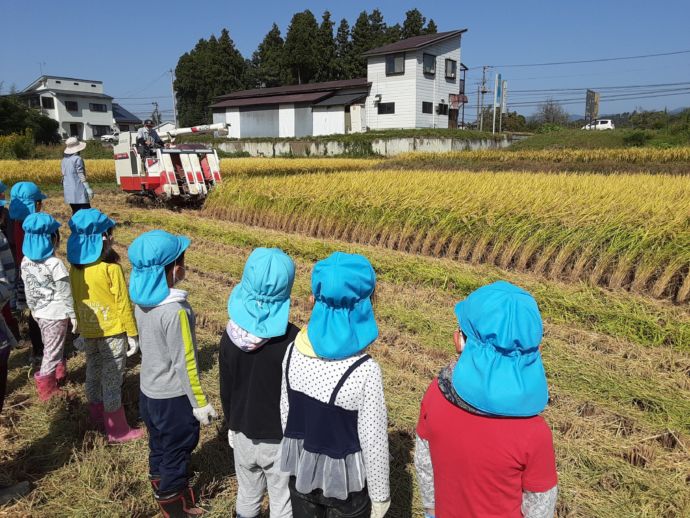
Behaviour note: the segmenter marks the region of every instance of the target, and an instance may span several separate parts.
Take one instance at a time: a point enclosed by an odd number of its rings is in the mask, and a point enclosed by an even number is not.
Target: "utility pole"
[[[481,89],[480,112],[480,123],[479,130],[483,132],[483,114],[484,100],[484,96],[488,91],[486,87],[486,72],[489,67],[485,65],[482,68],[482,80]]]
[[[479,129],[480,125],[481,108],[480,107],[480,95],[481,87],[479,84],[477,87],[477,104],[476,102],[477,110],[477,129]]]
[[[153,122],[155,126],[157,126],[161,124],[159,108],[159,103],[154,101],[153,103],[152,101],[152,105],[154,105],[154,109],[152,115]]]
[[[176,102],[176,96],[174,86],[174,73],[172,69],[169,70],[171,77],[171,88],[172,92],[173,112],[173,119],[176,129],[178,125],[177,117]]]

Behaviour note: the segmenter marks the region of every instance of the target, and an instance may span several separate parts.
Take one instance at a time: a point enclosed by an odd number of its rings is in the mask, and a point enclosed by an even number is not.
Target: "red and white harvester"
[[[120,133],[119,140],[114,149],[117,183],[124,192],[143,196],[160,201],[198,204],[202,203],[211,189],[221,181],[220,162],[216,150],[204,144],[173,144],[176,136],[216,132],[227,135],[227,125],[223,123],[175,129],[158,135],[166,143],[166,147],[152,148],[148,156],[142,156],[136,142],[137,133],[129,132]]]

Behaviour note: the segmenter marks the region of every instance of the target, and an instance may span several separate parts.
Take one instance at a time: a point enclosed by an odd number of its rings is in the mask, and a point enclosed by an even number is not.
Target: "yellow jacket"
[[[107,263],[100,261],[80,269],[73,266],[70,272],[70,280],[77,318],[79,331],[84,338],[99,338],[113,336],[126,332],[128,336],[137,336],[138,332],[122,268],[119,264]]]

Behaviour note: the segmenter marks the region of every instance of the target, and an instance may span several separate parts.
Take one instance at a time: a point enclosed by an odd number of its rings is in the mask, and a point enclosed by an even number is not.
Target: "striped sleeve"
[[[2,232],[0,232],[0,306],[3,306],[13,297],[15,288],[16,278],[16,269],[14,260],[9,243]]]
[[[184,308],[177,310],[173,319],[167,327],[167,344],[174,367],[183,389],[191,404],[195,408],[206,406],[208,402],[201,386],[195,344],[194,335],[187,312]]]

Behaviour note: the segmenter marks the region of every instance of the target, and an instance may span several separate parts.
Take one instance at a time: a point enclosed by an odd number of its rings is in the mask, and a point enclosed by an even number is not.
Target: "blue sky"
[[[137,114],[150,113],[152,101],[158,101],[168,117],[171,107],[170,76],[164,72],[175,67],[178,58],[198,41],[227,27],[239,50],[248,58],[275,20],[285,35],[292,13],[309,8],[319,17],[324,10],[330,10],[336,21],[345,16],[352,24],[361,10],[381,9],[388,24],[403,22],[405,10],[416,7],[435,20],[440,30],[468,28],[462,43],[462,61],[471,68],[468,78],[471,105],[476,105],[476,85],[481,76],[481,65],[521,64],[617,57],[690,50],[690,38],[687,24],[690,19],[690,1],[668,0],[655,4],[638,0],[558,1],[537,0],[480,2],[441,0],[430,1],[358,0],[331,2],[273,0],[245,2],[215,0],[138,2],[124,0],[105,2],[74,0],[69,2],[0,0],[0,80],[5,94],[13,84],[20,90],[43,73],[104,81],[106,93]],[[509,102],[537,102],[551,94],[534,90],[678,83],[687,83],[666,88],[687,88],[681,95],[611,101],[602,100],[601,113],[631,110],[638,106],[648,109],[676,108],[690,104],[690,53],[655,58],[544,67],[490,69],[490,85],[497,70],[509,81]],[[582,93],[555,92],[555,99],[583,98]],[[571,114],[584,112],[584,97],[580,103],[565,106]],[[657,87],[635,91],[658,96]],[[535,108],[524,105],[517,110],[528,115]]]

